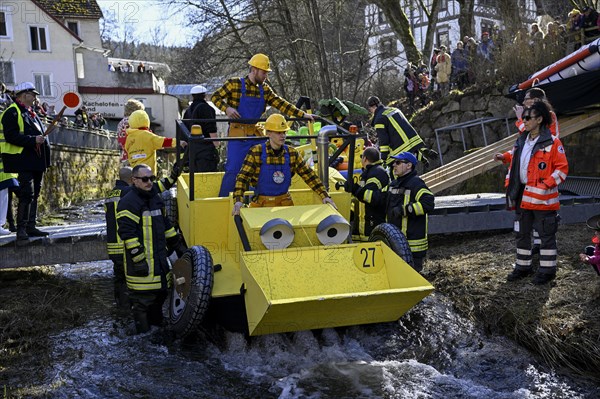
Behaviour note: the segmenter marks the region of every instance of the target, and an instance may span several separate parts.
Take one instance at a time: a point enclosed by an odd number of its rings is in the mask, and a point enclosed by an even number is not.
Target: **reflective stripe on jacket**
[[[385,207],[387,218],[387,222],[395,225],[400,228],[405,235],[413,255],[425,252],[428,248],[428,221],[427,214],[433,210],[435,206],[435,199],[433,194],[428,188],[422,179],[418,177],[416,171],[413,171],[408,174],[395,179],[379,194],[373,196],[374,204]],[[402,215],[397,217],[394,208],[402,208]]]
[[[423,141],[416,131],[399,109],[395,108],[387,108],[380,105],[374,113],[373,124],[376,130],[379,143],[379,148],[384,160],[390,156],[398,154],[406,151],[416,153],[418,149],[425,146]]]
[[[562,142],[556,137],[552,136],[548,128],[544,128],[540,133],[540,137],[534,147],[527,169],[527,182],[523,190],[520,208],[534,210],[558,210],[560,207],[558,186],[566,179],[568,172],[568,163]],[[513,206],[518,202],[521,184],[519,174],[521,153],[524,143],[529,134],[524,133],[517,140],[513,149],[513,158],[507,174],[505,184],[510,205]]]
[[[126,278],[128,288],[138,291],[165,290],[169,284],[169,276],[170,272],[167,260],[167,239],[178,235],[163,213],[164,203],[155,185],[150,192],[143,192],[136,188],[129,190],[119,202],[117,210],[118,233],[124,244],[124,254]],[[145,259],[150,269],[147,277],[130,276],[129,271],[133,263]],[[131,250],[138,247],[143,249],[143,256],[132,259]]]
[[[374,193],[379,192],[389,184],[389,176],[386,171],[381,165],[382,161],[377,162],[366,166],[360,176],[358,184],[360,187],[352,200],[353,220],[353,239],[359,241],[367,241],[373,229],[378,225],[386,221],[385,207],[373,205],[373,201]]]

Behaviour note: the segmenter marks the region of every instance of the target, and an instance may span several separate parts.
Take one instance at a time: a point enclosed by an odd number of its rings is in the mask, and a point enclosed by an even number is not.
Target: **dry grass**
[[[512,269],[514,261],[514,237],[512,233],[503,233],[495,235],[468,234],[433,238],[427,267],[430,279],[439,291],[449,296],[459,312],[479,324],[489,333],[505,335],[540,355],[549,365],[559,368],[564,367],[578,374],[600,380],[597,372],[600,367],[600,279],[589,265],[580,264],[577,255],[590,242],[591,232],[583,225],[560,226],[558,235],[559,247],[559,267],[557,277],[552,283],[540,287],[530,284],[530,279],[510,283],[506,282],[506,276]]]
[[[38,267],[14,270],[0,270],[0,302],[2,306],[0,313],[0,381],[22,380],[23,375],[34,375],[44,370],[45,366],[51,363],[49,347],[51,347],[50,336],[65,329],[80,326],[93,317],[98,306],[94,298],[91,283],[67,279],[54,275],[54,267]]]

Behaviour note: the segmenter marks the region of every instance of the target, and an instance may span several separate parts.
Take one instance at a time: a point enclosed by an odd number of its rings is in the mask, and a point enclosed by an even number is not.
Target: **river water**
[[[255,337],[247,341],[243,335],[214,329],[199,331],[195,342],[154,343],[158,330],[137,336],[126,336],[127,319],[107,311],[81,328],[62,332],[52,338],[53,365],[30,386],[36,387],[52,398],[507,398],[599,398],[600,389],[592,384],[546,368],[530,353],[504,338],[483,334],[471,322],[454,313],[450,300],[435,292],[401,318],[400,322]],[[92,282],[96,291],[92,294],[110,303],[112,266],[109,261],[59,266],[56,270],[68,279],[81,279]]]

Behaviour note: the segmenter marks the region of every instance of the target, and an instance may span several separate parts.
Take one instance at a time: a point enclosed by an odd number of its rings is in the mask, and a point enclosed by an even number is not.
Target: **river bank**
[[[557,236],[559,252],[557,278],[545,286],[532,285],[529,278],[510,283],[506,281],[506,275],[511,272],[515,260],[514,237],[512,232],[498,234],[484,233],[433,237],[430,244],[431,249],[426,269],[426,276],[435,286],[436,290],[448,295],[459,313],[472,320],[490,334],[506,336],[541,356],[548,365],[557,368],[565,368],[577,374],[600,381],[600,279],[590,266],[580,263],[578,256],[586,245],[591,245],[592,231],[582,224],[560,226]]]
[[[305,397],[280,393],[300,391],[299,382],[316,373],[327,387],[317,385],[310,388],[321,393],[330,388],[331,373],[345,375],[349,362],[359,364],[366,359],[370,366],[366,372],[361,365],[357,379],[380,374],[370,367],[382,368],[385,374],[396,373],[391,382],[371,382],[374,387],[391,383],[391,391],[377,391],[371,396],[326,394],[309,397],[397,397],[407,387],[406,378],[415,383],[406,394],[423,391],[438,392],[424,397],[499,398],[595,398],[599,390],[573,387],[553,380],[554,371],[581,380],[584,386],[598,383],[600,320],[597,307],[600,303],[600,280],[589,266],[580,264],[576,255],[590,240],[592,232],[583,225],[570,225],[559,228],[559,274],[548,286],[532,286],[527,280],[508,284],[505,279],[514,261],[514,241],[512,232],[465,234],[431,237],[431,247],[424,274],[436,286],[436,293],[415,307],[397,323],[357,327],[339,335],[329,331],[317,341],[309,334],[267,336],[256,339],[252,345],[244,344],[237,335],[227,335],[224,343],[201,342],[197,348],[182,348],[181,343],[164,349],[144,342],[144,338],[128,337],[123,333],[129,318],[115,311],[111,297],[111,264],[106,261],[85,265],[61,265],[0,271],[0,384],[7,398],[73,397],[72,389],[84,397],[107,397],[107,392],[131,389],[124,397],[137,397],[141,394],[120,381],[111,389],[101,382],[94,388],[105,394],[94,396],[85,385],[94,385],[100,374],[117,381],[123,370],[107,365],[106,358],[130,371],[130,360],[138,356],[130,352],[141,345],[144,350],[167,358],[154,359],[143,351],[140,368],[165,362],[167,370],[176,370],[184,357],[187,367],[201,368],[200,374],[207,372],[202,365],[222,361],[231,363],[218,373],[240,364],[241,384],[232,377],[230,382],[233,396],[224,395],[215,397],[244,397],[243,392],[254,392],[261,397]],[[523,360],[520,349],[505,337],[530,350],[541,359],[535,369],[545,368],[547,374],[531,376],[530,360]],[[431,386],[422,387],[423,372],[431,378]],[[462,379],[442,389],[449,376]],[[193,389],[208,383],[198,376]],[[529,379],[534,379],[543,386],[531,389]],[[71,212],[73,217],[91,213],[87,210]],[[297,358],[306,351],[310,356],[298,364]],[[256,367],[266,362],[268,370]],[[465,370],[478,369],[472,376]],[[499,348],[483,355],[491,347]],[[522,378],[515,384],[510,378]],[[343,392],[344,384],[336,383]],[[282,363],[273,365],[274,358]],[[433,364],[436,371],[430,375]]]

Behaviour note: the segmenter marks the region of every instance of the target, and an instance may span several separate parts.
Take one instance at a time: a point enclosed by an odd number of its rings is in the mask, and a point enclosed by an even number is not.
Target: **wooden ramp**
[[[512,148],[518,136],[518,132],[512,135],[466,155],[460,158],[431,171],[426,173],[421,176],[427,185],[434,194],[485,172],[501,164],[493,159],[493,154],[506,152]],[[559,119],[560,133],[560,137],[562,138],[600,122],[600,110],[594,110],[578,115]]]

